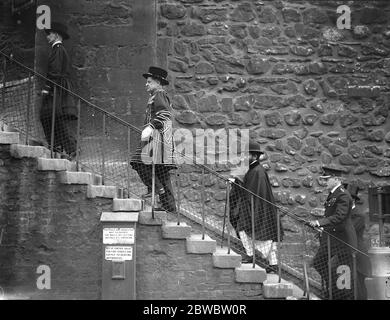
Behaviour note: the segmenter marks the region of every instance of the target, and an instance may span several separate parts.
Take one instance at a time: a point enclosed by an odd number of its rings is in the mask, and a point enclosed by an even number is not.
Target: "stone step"
[[[102,212],[100,221],[109,222],[124,222],[122,221],[131,222],[138,222],[139,217],[139,213],[137,212]]]
[[[279,276],[276,274],[267,274],[267,280],[263,284],[263,294],[264,298],[269,299],[278,299],[290,297],[294,296],[297,297],[302,297],[302,292],[297,292],[294,288],[294,284],[283,279],[282,278],[279,284]]]
[[[66,184],[84,184],[91,185],[93,180],[92,178],[92,174],[87,172],[77,172],[65,171],[59,173],[61,183]]]
[[[150,226],[160,225],[160,227],[167,218],[167,215],[166,211],[154,211],[154,217],[153,219],[152,212],[148,210],[144,210],[140,212],[139,219],[139,224],[146,225],[152,225]]]
[[[228,253],[228,247],[222,247],[218,246],[213,254],[212,259],[213,257],[213,263],[214,267],[219,268],[231,268],[233,269],[237,267],[241,266],[241,262],[242,258],[240,254],[238,254],[232,250]]]
[[[19,133],[15,132],[8,132],[0,131],[0,144],[19,144]]]
[[[241,283],[263,283],[267,278],[267,274],[265,270],[257,265],[256,264],[254,268],[252,263],[248,264],[241,264],[241,266],[235,268],[235,281]]]
[[[116,186],[104,186],[88,185],[87,194],[87,198],[94,198],[98,197],[107,198],[113,198],[111,199],[117,198],[118,191]]]
[[[205,254],[210,253],[214,253],[216,250],[216,240],[211,239],[208,235],[205,234],[204,239],[202,239],[202,234],[193,234],[186,239],[186,243],[187,253]]]
[[[190,236],[191,232],[191,226],[188,226],[185,222],[181,222],[178,226],[177,222],[165,221],[162,227],[162,237],[165,239],[185,239]]]
[[[73,167],[73,164],[69,161],[65,159],[54,159],[38,158],[38,170],[45,171],[67,171],[65,170],[71,171]]]
[[[142,211],[143,209],[143,201],[140,199],[114,199],[113,202],[113,211],[124,211],[128,212],[133,211]]]
[[[25,157],[32,158],[50,158],[50,150],[42,146],[31,146],[19,144],[12,144],[10,147],[10,151],[11,155],[15,158],[19,158],[20,159]]]

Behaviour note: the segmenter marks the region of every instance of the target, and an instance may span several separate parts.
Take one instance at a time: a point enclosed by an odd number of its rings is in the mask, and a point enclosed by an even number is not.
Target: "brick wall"
[[[100,217],[101,211],[112,211],[112,199],[86,199],[86,186],[78,185],[64,185],[59,182],[58,175],[54,172],[45,172],[37,171],[37,160],[27,158],[20,160],[12,158],[9,153],[9,146],[1,145],[0,150],[0,226],[3,230],[3,238],[0,247],[0,285],[8,296],[13,294],[33,299],[101,299],[101,280],[102,246]],[[38,276],[36,272],[39,265],[48,265],[51,269],[51,290],[38,290],[36,284]]]
[[[388,68],[390,59],[390,30],[387,22],[390,15],[390,6],[387,1],[351,1],[262,1],[160,0],[158,8],[158,61],[169,69],[171,84],[170,89],[174,99],[178,126],[189,128],[249,128],[251,136],[261,143],[266,155],[263,165],[268,169],[277,202],[302,216],[320,213],[326,196],[323,185],[318,179],[321,164],[336,165],[345,171],[348,180],[363,187],[363,207],[367,208],[367,186],[387,183],[390,175],[390,137]],[[352,13],[352,30],[339,30],[336,26],[338,5],[350,3]],[[194,189],[184,194],[192,197],[199,182],[191,176]]]

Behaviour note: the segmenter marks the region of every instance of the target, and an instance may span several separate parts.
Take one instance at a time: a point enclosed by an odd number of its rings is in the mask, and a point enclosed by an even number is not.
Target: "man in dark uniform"
[[[56,99],[55,112],[54,147],[59,152],[65,151],[67,154],[66,158],[72,159],[75,155],[76,149],[76,139],[74,138],[75,130],[75,120],[77,120],[77,109],[71,95],[65,89],[72,90],[69,72],[70,66],[68,54],[63,44],[63,40],[69,39],[66,26],[58,22],[52,22],[51,29],[45,29],[47,36],[47,40],[51,47],[51,52],[48,61],[47,78],[51,81],[46,81],[45,85],[41,92],[43,97],[40,118],[48,144],[51,145],[52,115],[54,108],[54,94]],[[52,82],[57,83],[56,87]]]
[[[323,168],[323,175],[319,178],[326,179],[329,193],[325,203],[325,217],[318,220],[310,221],[309,226],[322,230],[320,238],[320,246],[313,260],[313,266],[319,273],[325,283],[326,294],[328,298],[330,293],[329,286],[329,263],[331,270],[331,277],[332,299],[353,299],[352,262],[352,251],[348,244],[356,248],[356,234],[351,219],[352,203],[352,199],[348,191],[342,185],[342,181],[341,177],[342,171],[338,169],[324,166]],[[343,270],[346,266],[350,276],[341,286],[338,278]],[[328,236],[330,240],[330,261],[328,261]]]
[[[364,232],[366,224],[366,215],[357,207],[356,202],[361,201],[358,195],[360,188],[356,185],[348,185],[347,189],[350,193],[353,200],[351,217],[353,225],[355,229],[357,238],[357,248],[360,252],[356,252],[357,284],[357,299],[362,300],[367,300],[367,292],[365,284],[365,278],[370,277],[371,273],[371,265],[369,257],[367,256],[368,252],[368,245],[364,238]],[[362,254],[365,253],[366,255]]]
[[[277,243],[278,239],[277,232],[277,211],[268,174],[260,163],[260,155],[263,154],[258,143],[252,140],[249,144],[249,169],[245,175],[241,184],[236,180],[238,190],[230,197],[230,211],[233,215],[232,220],[245,249],[247,255],[242,262],[247,263],[251,263],[253,258],[252,229],[252,224],[251,195],[246,189],[258,196],[253,196],[254,210],[254,231],[255,249],[261,253],[266,265],[266,272],[277,271]],[[280,226],[280,240],[283,236],[283,230]]]
[[[176,169],[174,153],[173,130],[172,119],[173,115],[173,111],[169,97],[163,86],[168,85],[167,75],[167,71],[158,67],[150,67],[148,73],[143,74],[143,77],[147,79],[146,84],[146,89],[150,96],[146,109],[144,124],[144,128],[141,135],[141,140],[138,148],[132,157],[130,162],[134,170],[136,170],[141,180],[147,187],[148,193],[143,197],[147,198],[151,196],[152,188],[152,163],[155,163],[155,189],[161,202],[162,208],[170,212],[176,212],[176,206],[170,176],[170,170]]]

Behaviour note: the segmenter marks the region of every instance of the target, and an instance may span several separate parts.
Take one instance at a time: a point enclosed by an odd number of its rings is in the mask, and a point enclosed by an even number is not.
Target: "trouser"
[[[170,169],[166,166],[162,164],[155,164],[155,190],[159,195],[162,206],[164,209],[170,212],[176,212],[176,206],[174,197],[173,193],[173,189],[170,177]],[[139,176],[142,181],[147,187],[149,192],[153,191],[152,190],[152,165],[150,164],[138,163],[132,167],[137,171]]]
[[[62,116],[56,116],[55,120],[54,135],[54,147],[56,151],[65,151],[69,155],[76,153],[76,139],[69,132],[74,130],[78,121],[68,119]],[[48,143],[49,147],[51,146],[51,137],[52,123],[52,119],[51,115],[41,115],[40,119],[41,121],[45,136]]]
[[[274,265],[278,264],[277,255],[277,243],[271,240],[262,241],[256,240],[255,241],[255,249],[259,251],[264,259],[266,259],[270,265]],[[253,256],[253,246],[252,239],[247,235],[245,231],[239,231],[239,235],[246,252],[247,256]]]

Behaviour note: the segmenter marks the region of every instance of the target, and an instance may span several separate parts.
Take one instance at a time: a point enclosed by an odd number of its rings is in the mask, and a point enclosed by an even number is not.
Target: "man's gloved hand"
[[[151,136],[153,132],[153,128],[151,126],[147,126],[142,132],[141,136],[141,140],[144,141],[148,141],[149,137]]]
[[[307,224],[312,227],[315,228],[321,227],[320,226],[320,225],[318,221],[319,220],[311,220],[313,221],[308,221]]]

